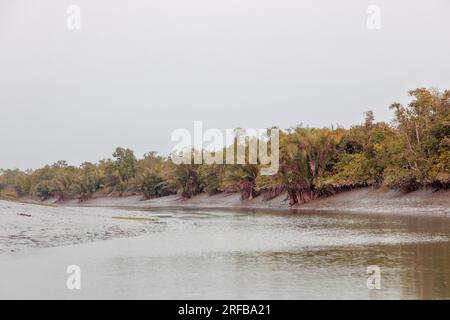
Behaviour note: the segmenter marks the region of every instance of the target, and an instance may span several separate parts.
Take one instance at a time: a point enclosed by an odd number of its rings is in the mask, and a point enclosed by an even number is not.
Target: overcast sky
[[[377,120],[391,120],[392,114],[387,107],[394,101],[407,102],[406,90],[422,87],[450,88],[450,1],[374,0],[308,0],[94,0],[0,0],[0,168],[34,168],[63,159],[76,165],[109,157],[116,146],[132,147],[138,156],[153,150],[166,153],[176,144],[170,141],[171,132],[178,128],[193,129],[193,120],[201,120],[206,128],[263,128],[275,125],[285,128],[301,123],[319,127],[339,124],[347,127],[362,121],[364,111],[373,109]],[[71,31],[66,27],[67,7],[72,4],[81,7],[81,30]],[[366,25],[368,5],[378,5],[381,9],[381,30],[369,30]]]

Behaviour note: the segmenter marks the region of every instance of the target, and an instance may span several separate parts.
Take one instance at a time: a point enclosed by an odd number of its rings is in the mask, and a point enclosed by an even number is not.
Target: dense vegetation
[[[275,176],[261,176],[259,165],[175,165],[172,161],[153,152],[147,154],[141,159],[137,159],[131,149],[117,148],[111,159],[103,160],[96,164],[86,162],[79,167],[70,166],[64,160],[34,171],[0,170],[0,196],[4,198],[17,198],[27,196],[45,200],[54,197],[59,201],[70,199],[86,200],[92,197],[113,195],[141,194],[148,199],[176,193],[187,199],[202,192],[213,194],[221,192],[240,192],[243,199],[250,199],[261,194],[266,200],[286,192],[291,205],[310,201],[320,196],[330,195],[340,191],[363,186],[387,187],[407,191],[412,191],[420,188],[447,189],[450,185],[450,90],[442,92],[420,88],[409,92],[413,100],[406,107],[394,102],[390,108],[396,112],[393,123],[375,122],[373,112],[366,112],[365,123],[348,128],[326,128],[318,129],[299,126],[280,132],[280,170]]]

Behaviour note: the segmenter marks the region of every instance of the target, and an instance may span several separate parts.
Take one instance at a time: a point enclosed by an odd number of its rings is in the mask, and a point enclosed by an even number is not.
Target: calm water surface
[[[137,238],[121,239],[63,247],[43,249],[31,249],[25,252],[0,255],[0,298],[49,298],[72,299],[92,298],[119,299],[366,299],[450,299],[450,217],[443,216],[351,214],[339,213],[283,213],[266,211],[180,210],[165,209],[140,213],[144,217],[154,217],[158,226],[153,233]],[[82,272],[82,287],[80,291],[69,291],[66,287],[66,268],[70,265],[80,265]],[[367,289],[367,268],[370,264],[381,267],[381,290]]]

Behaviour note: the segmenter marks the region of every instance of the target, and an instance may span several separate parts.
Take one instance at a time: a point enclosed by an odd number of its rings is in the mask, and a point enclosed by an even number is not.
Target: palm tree
[[[171,187],[178,191],[176,192],[181,195],[181,198],[188,199],[202,192],[202,187],[201,182],[197,171],[199,165],[185,164],[180,164],[178,165],[174,165],[173,170],[168,179],[169,183],[169,188]]]
[[[338,142],[341,138],[341,134],[338,130],[324,129],[313,129],[298,127],[280,135],[280,169],[277,175],[273,177],[259,179],[259,186],[266,194],[265,198],[269,199],[287,191],[290,205],[308,202],[317,198],[318,194],[316,187],[319,179],[326,170],[327,165],[335,154]]]
[[[241,194],[241,200],[252,200],[257,194],[255,187],[256,187],[256,180],[258,176],[259,170],[258,165],[250,164],[246,164],[242,165],[233,165],[227,166],[223,183],[224,190],[235,191],[239,191]]]

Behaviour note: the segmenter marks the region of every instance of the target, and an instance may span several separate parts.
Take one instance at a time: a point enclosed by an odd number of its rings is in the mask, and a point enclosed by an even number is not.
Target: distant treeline
[[[363,124],[354,126],[349,129],[339,128],[308,128],[300,126],[280,131],[280,171],[274,176],[260,176],[260,164],[236,165],[174,164],[170,158],[162,157],[153,152],[146,154],[143,159],[137,159],[132,150],[117,147],[112,159],[103,160],[96,164],[86,163],[78,167],[68,165],[64,160],[34,171],[0,170],[0,198],[18,198],[26,196],[43,199],[56,198],[60,201],[71,199],[86,200],[90,198],[111,195],[121,196],[132,194],[141,194],[147,199],[173,194],[188,198],[200,193],[240,192],[242,199],[251,199],[259,194],[267,200],[287,192],[291,205],[310,201],[320,196],[330,195],[340,191],[365,186],[383,187],[411,191],[421,188],[446,189],[450,186],[450,91],[439,91],[420,88],[409,92],[413,100],[406,106],[395,103],[389,107],[396,112],[393,123],[375,122],[373,113],[368,110]]]

